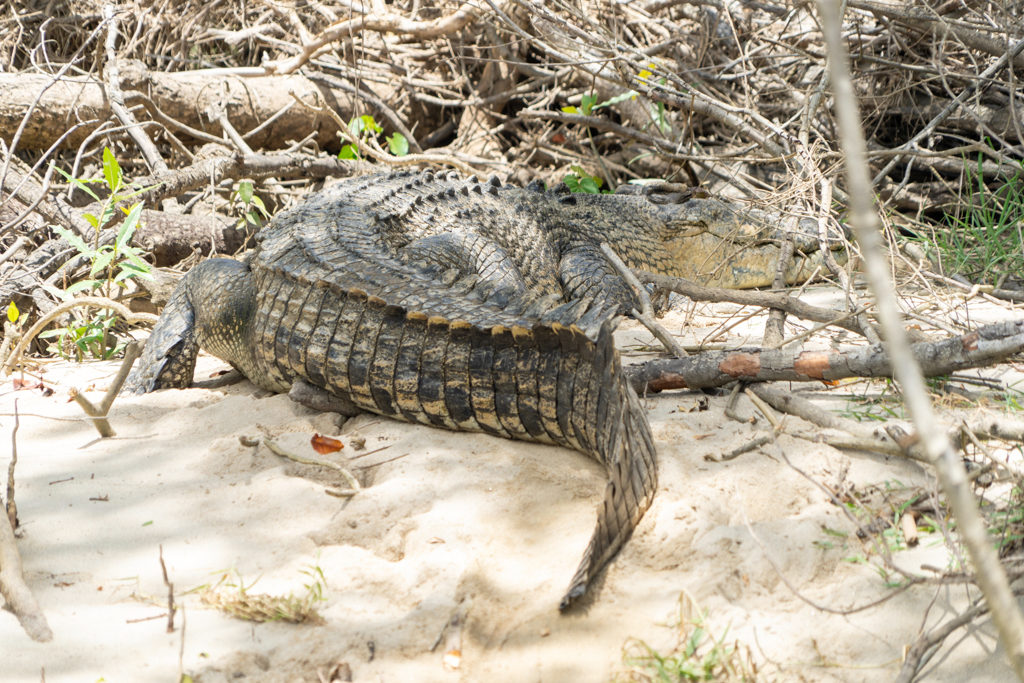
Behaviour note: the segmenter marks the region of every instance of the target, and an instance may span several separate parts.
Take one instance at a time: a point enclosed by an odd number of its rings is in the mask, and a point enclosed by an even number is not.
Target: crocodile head
[[[816,220],[748,208],[714,198],[698,192],[668,192],[646,191],[644,195],[664,224],[661,241],[673,275],[707,285],[735,289],[772,286],[783,244],[787,239],[793,242],[793,256],[786,270],[786,284],[799,283],[827,271],[821,251]],[[839,264],[847,262],[846,241],[841,235],[831,234],[825,242]]]

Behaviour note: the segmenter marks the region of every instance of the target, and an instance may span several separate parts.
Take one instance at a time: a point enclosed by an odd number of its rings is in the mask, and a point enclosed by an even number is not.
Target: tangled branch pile
[[[149,209],[137,240],[167,266],[196,251],[231,250],[243,244],[245,231],[224,215],[238,213],[237,180],[275,178],[257,186],[257,194],[278,207],[325,175],[352,173],[354,165],[326,156],[354,143],[348,155],[383,164],[450,165],[465,171],[556,183],[569,173],[610,188],[633,179],[655,177],[704,186],[715,192],[783,203],[815,214],[821,180],[834,180],[839,156],[819,20],[810,4],[647,2],[540,3],[523,0],[432,5],[299,2],[129,2],[105,14],[102,3],[20,1],[0,21],[0,139],[4,140],[0,216],[1,299],[48,311],[55,302],[40,285],[76,275],[65,263],[74,253],[47,228],[58,224],[90,240],[82,193],[68,190],[52,165],[77,178],[95,177],[103,147],[112,148],[127,176],[152,189],[142,195]],[[978,192],[994,194],[1019,170],[1022,141],[1018,73],[1024,66],[1021,7],[1008,3],[897,5],[855,0],[847,5],[846,26],[879,195],[904,229],[921,231]],[[372,127],[345,125],[362,116],[407,142],[407,156],[385,154]]]

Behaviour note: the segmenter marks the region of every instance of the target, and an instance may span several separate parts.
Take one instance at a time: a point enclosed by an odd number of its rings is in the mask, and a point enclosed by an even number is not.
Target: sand
[[[878,538],[858,540],[853,523],[826,492],[853,485],[860,492],[935,484],[918,465],[899,459],[843,451],[787,436],[728,462],[708,461],[767,432],[763,418],[738,422],[724,416],[726,398],[689,393],[667,393],[645,399],[658,449],[661,483],[654,503],[625,549],[609,567],[587,609],[562,617],[556,608],[588,540],[605,483],[603,469],[576,452],[470,434],[452,434],[365,414],[342,424],[338,415],[316,413],[243,381],[219,390],[197,388],[118,399],[110,417],[118,436],[101,440],[67,394],[73,385],[98,398],[116,371],[116,363],[48,363],[44,376],[53,396],[30,390],[0,392],[0,472],[6,470],[14,398],[22,415],[18,436],[17,501],[23,526],[19,546],[28,579],[56,636],[49,644],[30,641],[10,611],[0,611],[0,681],[177,681],[182,671],[201,681],[316,681],[341,663],[356,681],[603,681],[626,672],[622,649],[635,638],[666,654],[677,644],[673,624],[684,594],[699,603],[707,629],[748,650],[763,680],[890,681],[899,669],[903,651],[923,627],[938,624],[977,596],[959,586],[917,586],[897,594],[876,568]],[[318,624],[258,623],[237,619],[204,603],[203,587],[243,581],[249,594],[304,595],[315,567],[326,579]],[[928,681],[1007,680],[1011,676],[988,621],[950,638],[926,668]],[[350,500],[329,496],[324,490],[341,482],[331,470],[300,465],[273,454],[261,440],[268,438],[306,457],[347,462],[365,487]],[[924,565],[945,567],[951,559],[938,534],[926,534],[917,548],[895,552],[894,562],[915,573]],[[160,548],[182,612],[168,634]],[[318,456],[308,444],[314,433],[336,436],[346,447],[338,453]],[[701,339],[715,320],[687,320],[687,339]],[[197,379],[223,366],[215,359],[202,357]],[[731,330],[724,340],[734,344],[761,323]],[[619,332],[623,344],[650,336],[631,328]],[[836,613],[887,597],[891,599],[852,614]],[[741,415],[756,416],[744,400]]]

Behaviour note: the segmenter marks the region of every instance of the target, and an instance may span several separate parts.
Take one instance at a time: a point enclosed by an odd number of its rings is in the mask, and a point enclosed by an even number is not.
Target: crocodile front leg
[[[624,313],[641,307],[639,301],[629,285],[610,263],[601,250],[599,245],[591,244],[578,244],[566,250],[558,266],[558,276],[564,288],[567,299],[592,299],[603,309],[617,304]]]

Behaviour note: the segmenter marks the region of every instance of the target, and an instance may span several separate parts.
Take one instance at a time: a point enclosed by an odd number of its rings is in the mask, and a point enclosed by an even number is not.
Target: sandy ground
[[[912,588],[871,609],[848,614],[826,612],[848,610],[894,594],[876,568],[876,540],[857,540],[853,525],[822,488],[854,484],[858,491],[933,484],[914,463],[844,451],[788,437],[727,462],[708,461],[766,432],[764,419],[741,423],[724,417],[725,398],[713,397],[704,411],[698,394],[668,393],[645,399],[659,451],[660,485],[656,500],[627,547],[610,566],[591,605],[581,613],[561,617],[556,608],[591,533],[605,478],[602,469],[575,452],[470,434],[452,434],[366,415],[340,425],[337,415],[319,414],[241,382],[223,389],[190,389],[117,400],[110,418],[119,436],[101,441],[66,394],[71,385],[103,391],[116,369],[114,363],[49,364],[45,376],[55,395],[5,389],[0,395],[0,472],[6,470],[13,400],[19,398],[17,498],[24,531],[19,543],[27,577],[56,636],[49,644],[29,641],[11,612],[0,610],[0,681],[176,681],[182,670],[202,681],[311,681],[343,661],[356,681],[603,681],[624,671],[623,647],[636,638],[667,654],[677,642],[672,623],[683,593],[700,602],[709,630],[749,649],[763,680],[890,681],[919,629],[944,621],[971,598],[958,586]],[[321,624],[251,623],[207,607],[196,589],[241,576],[251,593],[303,594],[313,566],[326,576]],[[952,637],[928,665],[928,681],[1010,680],[990,623]],[[308,457],[325,457],[349,463],[366,488],[349,500],[327,496],[324,487],[340,483],[331,471],[291,463],[249,440],[269,437]],[[929,535],[918,547],[896,553],[895,562],[915,572],[924,564],[945,568],[950,558],[938,535]],[[181,606],[173,634],[166,631],[166,595],[159,559],[160,547]],[[339,437],[347,448],[329,456],[317,456],[308,445],[314,432]],[[442,657],[451,648],[462,651],[457,669],[447,668]],[[713,321],[694,325],[684,341],[701,338]],[[198,379],[221,365],[216,359],[202,358]],[[650,336],[626,329],[620,341]],[[737,327],[725,339],[736,343],[745,328]],[[454,616],[461,624],[442,632]],[[755,415],[744,401],[741,414]]]

